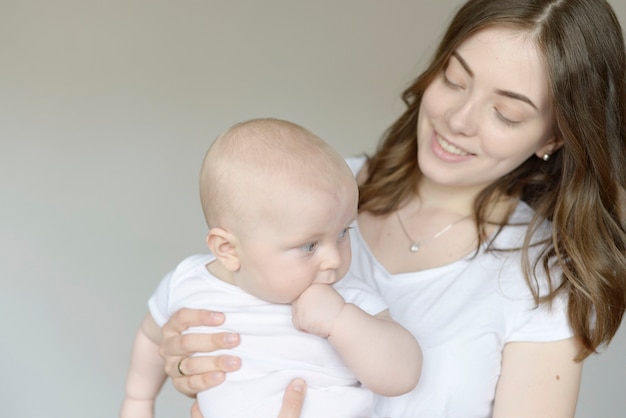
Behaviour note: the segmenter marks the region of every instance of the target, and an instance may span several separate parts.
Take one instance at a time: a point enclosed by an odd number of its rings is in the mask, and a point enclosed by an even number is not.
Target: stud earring
[[[551,156],[550,154],[546,153],[545,153],[542,158],[544,162],[545,160],[546,162],[549,161],[549,160]]]

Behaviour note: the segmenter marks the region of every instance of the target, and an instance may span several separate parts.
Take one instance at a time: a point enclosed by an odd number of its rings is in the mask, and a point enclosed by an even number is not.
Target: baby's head
[[[259,298],[278,303],[289,303],[312,283],[333,283],[344,275],[350,263],[350,252],[347,228],[354,221],[357,212],[358,190],[353,174],[341,156],[322,140],[307,130],[293,123],[274,119],[256,119],[235,125],[217,138],[207,153],[201,170],[200,191],[202,206],[210,231],[207,239],[210,249],[229,273],[227,280]]]

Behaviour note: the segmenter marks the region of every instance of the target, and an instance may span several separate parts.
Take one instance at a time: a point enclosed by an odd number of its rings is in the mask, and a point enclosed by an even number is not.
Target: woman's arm
[[[578,342],[574,337],[566,340],[551,342],[521,342],[509,343],[504,347],[502,363],[502,372],[497,386],[493,417],[520,418],[532,417],[537,418],[569,418],[574,417],[579,390],[582,370],[582,362],[577,362],[573,360],[579,349]]]
[[[205,334],[181,334],[188,328],[194,326],[217,326],[222,324],[225,318],[223,313],[192,309],[181,309],[172,315],[168,322],[162,327],[162,342],[160,348],[160,353],[165,362],[165,371],[178,391],[191,397],[195,397],[198,392],[212,388],[222,383],[225,378],[225,373],[235,371],[240,368],[241,362],[238,357],[228,355],[188,357],[197,352],[205,352],[236,347],[239,343],[239,335],[231,333]],[[178,369],[179,365],[184,375],[181,375]]]

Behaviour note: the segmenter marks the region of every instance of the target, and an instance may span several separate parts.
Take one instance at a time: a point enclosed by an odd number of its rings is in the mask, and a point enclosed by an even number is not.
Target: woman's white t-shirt
[[[376,397],[374,416],[400,418],[491,417],[496,386],[501,370],[502,351],[506,343],[518,341],[555,341],[572,337],[573,333],[568,324],[564,299],[557,299],[550,309],[544,305],[537,308],[522,272],[520,251],[506,252],[481,251],[445,266],[412,273],[390,274],[374,257],[360,233],[357,223],[351,232],[352,262],[350,271],[344,280],[363,280],[378,290],[389,307],[392,318],[409,330],[422,346],[424,360],[422,374],[417,387],[408,394],[397,397]],[[525,225],[505,227],[494,243],[496,248],[515,248],[521,245],[526,229]],[[525,204],[520,202],[512,217],[511,221],[523,223],[529,220],[534,212]],[[346,160],[355,174],[362,168],[365,158]]]

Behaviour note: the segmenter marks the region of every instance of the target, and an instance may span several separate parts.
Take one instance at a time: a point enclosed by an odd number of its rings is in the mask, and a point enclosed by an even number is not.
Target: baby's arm
[[[154,414],[154,405],[156,397],[166,378],[164,367],[164,362],[159,353],[159,346],[161,342],[161,330],[149,313],[144,319],[136,335],[132,351],[130,366],[126,382],[125,395],[120,412],[120,418],[152,418]]]
[[[415,387],[421,374],[422,354],[419,345],[411,333],[391,319],[388,309],[375,316],[371,316],[353,304],[346,303],[332,286],[321,284],[313,284],[293,303],[293,320],[296,327],[304,331],[327,338],[331,344],[365,387],[379,394],[386,396],[397,396],[408,392]]]

